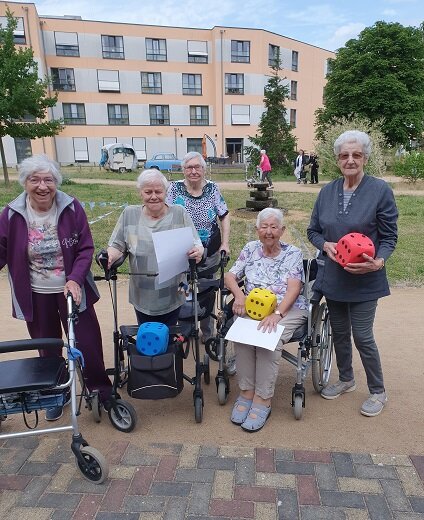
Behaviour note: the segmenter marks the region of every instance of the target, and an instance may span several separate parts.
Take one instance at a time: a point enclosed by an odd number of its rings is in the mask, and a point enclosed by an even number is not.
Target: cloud
[[[337,49],[344,46],[348,40],[353,38],[357,38],[359,34],[367,25],[363,23],[352,22],[338,28],[331,37],[327,40],[328,48],[333,49]]]

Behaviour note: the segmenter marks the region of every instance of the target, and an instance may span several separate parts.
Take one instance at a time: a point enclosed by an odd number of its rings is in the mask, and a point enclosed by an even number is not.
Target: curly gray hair
[[[48,173],[53,177],[57,186],[59,186],[62,182],[62,176],[59,169],[59,165],[45,154],[37,154],[39,155],[34,155],[25,159],[18,165],[19,179],[19,183],[23,186],[25,186],[26,180],[32,175],[38,173]]]

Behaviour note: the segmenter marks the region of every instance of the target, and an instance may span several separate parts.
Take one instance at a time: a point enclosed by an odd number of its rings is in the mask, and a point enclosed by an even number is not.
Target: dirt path
[[[216,364],[211,364],[211,385],[204,386],[205,398],[204,418],[201,424],[195,424],[191,387],[187,384],[178,398],[159,401],[130,400],[137,410],[139,423],[131,438],[132,443],[161,442],[224,445],[246,445],[377,453],[421,454],[424,448],[424,430],[422,426],[422,404],[421,399],[424,377],[424,363],[422,305],[424,298],[424,288],[412,289],[396,289],[390,297],[380,300],[376,323],[376,335],[380,350],[389,400],[386,411],[376,418],[365,418],[359,414],[359,408],[367,393],[364,374],[357,355],[353,363],[356,368],[357,390],[334,401],[326,401],[314,392],[309,375],[306,386],[306,407],[301,422],[294,419],[290,403],[295,376],[294,367],[285,361],[280,364],[280,374],[273,403],[273,414],[266,427],[255,435],[251,435],[232,425],[229,418],[232,403],[236,396],[236,381],[232,379],[232,389],[228,403],[224,407],[218,404],[215,384]],[[25,324],[10,317],[10,296],[7,278],[2,274],[0,278],[0,311],[2,318],[0,341],[27,337]],[[112,440],[123,440],[126,436],[113,429],[106,418],[98,425],[94,424],[90,413],[84,412],[80,419],[81,430],[94,446],[105,450]],[[112,314],[107,285],[103,281],[99,286],[102,297],[96,307],[102,329],[107,366],[112,366]],[[118,284],[120,324],[133,322],[133,311],[127,302],[127,282],[123,280]],[[15,415],[3,425],[2,429],[13,428],[13,422],[22,420]],[[185,362],[185,372],[193,376],[193,364],[190,359]],[[121,397],[128,398],[124,389]]]
[[[317,185],[303,184],[298,184],[294,182],[282,181],[274,181],[274,188],[276,192],[290,192],[299,193],[303,192],[310,193],[317,193],[322,186],[326,184],[326,181]],[[394,186],[394,192],[398,195],[409,195],[424,196],[424,188],[420,185],[414,186],[406,183],[399,178],[394,176],[387,176],[383,178]],[[80,178],[73,178],[72,181],[78,184],[105,184],[127,186],[135,187],[135,181],[119,179],[106,179],[96,178],[92,179]],[[219,184],[222,189],[233,190],[241,190],[246,189],[246,185],[245,181],[220,181]],[[10,180],[16,180],[17,176],[14,174],[10,175]]]

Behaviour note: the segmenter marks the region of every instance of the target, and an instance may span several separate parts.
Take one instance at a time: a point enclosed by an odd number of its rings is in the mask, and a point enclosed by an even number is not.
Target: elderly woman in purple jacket
[[[108,402],[111,392],[111,384],[105,370],[103,357],[101,332],[93,305],[100,298],[90,271],[94,246],[86,215],[80,203],[74,198],[57,189],[62,180],[58,166],[45,155],[35,155],[24,160],[19,166],[19,181],[25,191],[6,206],[0,215],[0,270],[7,264],[11,288],[13,317],[25,320],[31,338],[62,337],[62,327],[67,333],[67,313],[66,294],[71,293],[80,310],[75,332],[79,348],[83,354],[85,363],[84,372],[89,390],[99,390],[102,403]],[[46,410],[46,420],[56,420],[62,416],[62,406]],[[61,355],[61,352],[53,353],[41,350],[39,356]]]

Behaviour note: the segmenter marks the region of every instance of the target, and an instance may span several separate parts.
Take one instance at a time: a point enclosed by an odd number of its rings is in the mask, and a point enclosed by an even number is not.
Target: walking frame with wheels
[[[104,276],[95,276],[96,280],[107,280],[111,288],[111,296],[114,319],[113,341],[114,345],[114,368],[107,371],[113,376],[113,392],[118,395],[118,389],[127,386],[127,391],[131,397],[139,399],[157,399],[176,396],[181,392],[184,380],[194,386],[193,399],[196,423],[202,422],[204,402],[201,382],[203,374],[206,385],[210,382],[209,358],[207,355],[201,362],[200,355],[199,314],[198,295],[198,278],[195,260],[190,258],[188,276],[190,292],[193,300],[189,303],[191,310],[188,329],[184,335],[180,326],[170,327],[170,342],[168,348],[168,352],[161,356],[152,356],[138,355],[135,348],[138,325],[118,325],[117,311],[118,307],[117,288],[118,269],[124,262],[125,256],[118,260],[108,268],[108,253],[103,249],[96,257],[96,261],[104,270]],[[155,368],[160,372],[162,367],[165,371],[168,367],[168,363],[172,364],[172,371],[176,379],[171,384],[167,381],[145,384],[140,379],[138,387],[132,383],[134,375],[138,372],[147,376],[148,366]],[[188,357],[191,348],[195,362],[195,375],[190,377],[183,373],[180,361]],[[157,273],[144,274],[150,276],[157,276]],[[130,273],[132,277],[141,273]],[[130,380],[131,388],[127,385]],[[134,421],[136,416],[134,410]]]
[[[60,356],[44,357],[26,357],[19,359],[8,359],[0,362],[0,425],[9,415],[22,414],[28,431],[0,434],[0,440],[62,432],[72,431],[71,449],[75,456],[77,466],[83,477],[96,484],[102,484],[106,479],[109,471],[107,461],[99,451],[89,445],[80,432],[77,418],[81,404],[77,405],[77,389],[76,382],[78,375],[83,378],[83,356],[76,348],[74,325],[77,318],[76,308],[71,294],[68,293],[67,300],[68,320],[68,340],[66,346],[62,339],[51,338],[8,341],[0,343],[0,356],[10,358],[14,353],[36,351],[40,349],[53,350],[66,348],[66,360]],[[43,428],[39,428],[39,411],[64,405],[66,392],[70,392],[70,425]],[[89,397],[83,391],[82,397]],[[31,425],[30,418],[34,418]]]

